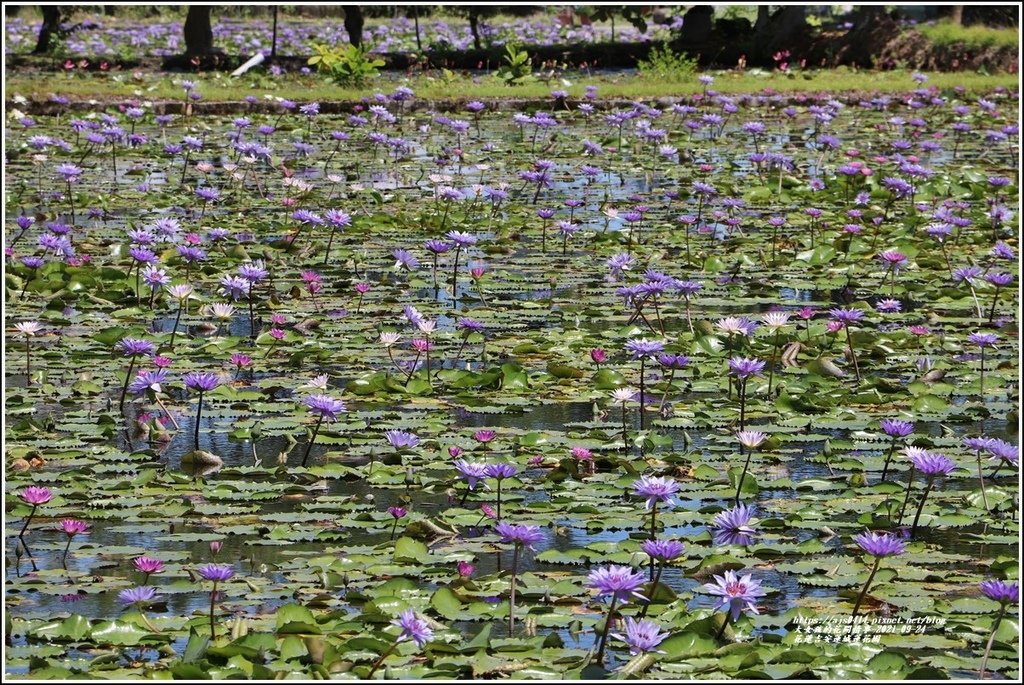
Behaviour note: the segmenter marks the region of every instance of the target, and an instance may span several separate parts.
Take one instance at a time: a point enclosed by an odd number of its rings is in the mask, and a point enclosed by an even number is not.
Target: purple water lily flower
[[[748,545],[755,539],[757,532],[750,522],[753,516],[753,508],[740,504],[732,508],[717,514],[713,520],[712,531],[712,538],[716,545]]]
[[[611,637],[628,644],[631,656],[648,652],[665,653],[655,648],[671,633],[661,631],[661,627],[655,622],[645,619],[637,620],[631,617],[627,617],[624,624],[625,634],[612,633]]]
[[[414,433],[397,430],[390,430],[385,432],[385,436],[390,445],[397,449],[410,449],[416,447],[419,443],[419,438]]]
[[[118,598],[121,603],[128,605],[135,605],[142,606],[152,601],[157,596],[157,592],[156,588],[148,586],[137,586],[139,587],[129,588],[122,590],[118,593]]]
[[[679,491],[679,484],[674,480],[668,477],[654,477],[643,475],[633,485],[634,494],[646,498],[646,509],[651,510],[658,501],[662,502],[669,506],[675,506],[675,501],[672,496]]]
[[[754,579],[749,574],[738,578],[735,572],[730,570],[725,572],[724,576],[714,575],[715,582],[703,585],[706,591],[721,598],[715,610],[723,609],[729,612],[732,620],[736,621],[744,610],[748,611],[756,615],[759,614],[755,601],[766,594],[759,581]]]
[[[399,642],[412,639],[418,648],[422,649],[427,642],[433,637],[433,631],[429,626],[426,620],[418,616],[413,609],[409,609],[401,612],[398,619],[390,623],[400,628],[401,632],[396,641]]]
[[[646,582],[646,575],[627,566],[615,565],[608,565],[594,570],[588,576],[588,582],[590,587],[598,591],[598,598],[610,594],[615,602],[624,603],[634,598],[647,599],[638,591]]]

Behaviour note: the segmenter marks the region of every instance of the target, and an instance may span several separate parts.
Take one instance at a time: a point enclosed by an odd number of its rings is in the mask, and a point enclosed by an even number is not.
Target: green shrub
[[[667,44],[651,49],[647,60],[643,60],[638,63],[638,69],[643,77],[657,80],[673,82],[690,80],[696,71],[698,62],[682,53],[674,52]]]
[[[525,80],[529,79],[532,74],[532,60],[527,52],[514,44],[508,43],[506,47],[505,63],[496,71],[496,76],[504,81],[508,85],[513,85]]]
[[[340,85],[347,86],[357,86],[365,84],[368,80],[376,76],[379,67],[384,66],[384,61],[378,58],[371,58],[368,51],[364,48],[345,44],[334,47],[322,44],[314,44],[313,49],[315,54],[307,61],[311,65],[315,65],[320,73],[326,73],[334,81]]]

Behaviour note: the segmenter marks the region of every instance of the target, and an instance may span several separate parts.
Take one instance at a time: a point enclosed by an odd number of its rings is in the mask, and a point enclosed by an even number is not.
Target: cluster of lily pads
[[[1017,284],[1018,93],[939,92],[919,77],[902,96],[720,95],[707,75],[701,96],[674,102],[619,102],[560,90],[522,110],[500,101],[455,101],[421,107],[405,85],[349,107],[249,97],[229,116],[190,113],[202,83],[183,80],[181,102],[122,102],[89,110],[71,101],[54,117],[8,110],[6,243],[8,512],[7,673],[35,677],[495,677],[910,678],[1018,676]]]

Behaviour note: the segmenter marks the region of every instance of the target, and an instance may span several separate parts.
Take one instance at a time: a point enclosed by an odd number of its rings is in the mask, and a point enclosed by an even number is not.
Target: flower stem
[[[453,307],[457,306],[457,282],[458,264],[461,248],[461,244],[456,244],[456,252],[454,257],[452,281],[452,291]]]
[[[737,485],[737,490],[735,498],[735,503],[737,506],[740,502],[740,498],[743,482],[745,478],[753,452],[753,448],[749,448],[743,471]]]
[[[203,394],[200,391],[197,412],[194,429],[194,450],[199,450],[199,435],[201,419]]]
[[[176,334],[181,317],[183,309],[183,303],[180,303],[172,330],[172,334],[170,342],[170,346],[172,353],[173,351]]]
[[[715,636],[715,640],[716,642],[721,639],[729,623],[730,619],[730,614],[726,613],[723,619],[723,622]]]
[[[860,384],[861,378],[859,368],[855,352],[853,346],[849,324],[845,326],[847,337],[848,347],[853,363],[855,371],[856,381]]]
[[[743,378],[739,383],[740,415],[740,431],[745,430],[745,409],[746,391],[747,379]]]
[[[999,288],[997,285],[994,295],[991,307],[988,316],[988,321],[990,324],[993,320],[996,308],[998,302],[999,292]]]
[[[518,561],[520,548],[520,544],[516,543],[514,547],[513,556],[513,561],[510,588],[509,613],[509,636],[512,637],[513,633],[514,625],[515,605]]]
[[[211,640],[215,639],[215,605],[217,593],[217,584],[214,580],[213,588],[210,595],[210,618]]]
[[[899,515],[898,525],[901,525],[905,511],[911,495],[913,479],[915,474],[915,468],[912,463],[908,478],[907,489],[904,501],[901,507]]]
[[[164,404],[157,395],[154,395],[155,402],[167,416],[176,430],[180,430],[180,427],[173,415],[169,412]]]
[[[983,504],[987,512],[989,511],[989,505],[987,501],[987,497],[984,480],[980,455],[980,450],[977,450],[976,453],[978,470],[978,474],[982,496]]]
[[[855,604],[852,615],[855,618],[858,614],[859,609],[866,595],[872,581],[880,565],[881,557],[875,557],[874,564],[867,580]]]
[[[646,616],[653,601],[650,597],[655,592],[663,572],[666,562],[662,561],[658,566],[651,583],[651,589],[648,595],[648,599],[640,613],[638,618],[642,619]]]
[[[778,340],[780,331],[777,329],[774,336],[772,352],[769,363],[769,376],[768,395],[770,398],[772,388],[776,353],[778,348]]]
[[[314,429],[313,433],[307,445],[301,464],[302,467],[306,467],[309,454],[314,443],[323,420],[323,415],[321,414]]]
[[[626,402],[622,402],[622,420],[623,446],[623,452],[628,452],[628,439],[627,416],[627,411]]]
[[[1007,603],[1002,602],[999,613],[993,625],[993,628],[987,643],[979,672],[979,679],[984,679],[986,671],[987,664],[998,628],[1006,611]]]
[[[671,388],[672,383],[674,379],[675,368],[672,368],[669,375],[666,388],[664,393],[659,404],[659,414],[663,409],[668,395]]]
[[[980,386],[979,395],[982,400],[984,400],[984,385],[985,363],[985,349],[983,346],[981,349],[980,374]]]
[[[883,470],[880,479],[880,483],[884,483],[886,478],[888,468],[890,464],[891,459],[893,455],[896,444],[896,438],[893,438],[892,442],[885,461],[883,466]]]
[[[609,609],[608,616],[602,631],[598,649],[595,659],[595,663],[599,666],[603,664],[603,658],[606,645],[607,639],[613,619],[617,601],[617,597],[613,595]]]
[[[32,559],[32,555],[24,539],[24,535],[28,528],[38,505],[33,505],[31,510],[23,525],[18,537],[29,558]]]
[[[933,485],[935,476],[931,475],[928,479],[924,493],[922,494],[912,526],[910,535],[913,537],[916,531],[923,508],[928,495]]]
[[[123,411],[123,407],[125,400],[128,386],[130,382],[132,373],[134,368],[135,355],[131,356],[128,370],[122,390],[119,402],[119,411]]]
[[[645,357],[641,356],[640,361],[640,381],[639,383],[640,387],[639,402],[640,406],[639,417],[639,427],[640,431],[644,431],[644,392],[645,384],[644,380],[645,372]]]
[[[366,677],[367,680],[371,679],[374,674],[382,664],[387,657],[394,652],[398,645],[396,640],[386,651],[382,653],[378,659],[373,665]]]

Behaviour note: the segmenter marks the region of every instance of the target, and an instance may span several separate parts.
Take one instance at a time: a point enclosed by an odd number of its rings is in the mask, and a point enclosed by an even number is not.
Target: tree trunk
[[[213,53],[213,37],[210,16],[211,6],[195,5],[190,5],[184,25],[184,35],[186,46],[186,55],[192,56],[197,55],[207,55]]]
[[[477,12],[471,9],[469,12],[469,21],[475,49],[477,50],[481,50],[481,42],[480,40],[478,23],[479,19]]]
[[[794,45],[807,33],[808,27],[806,21],[806,6],[794,5],[783,6],[765,20],[761,11],[768,12],[763,5],[758,7],[758,18],[755,24],[754,39],[754,57],[759,62],[766,62],[773,53],[779,50],[785,50]]]
[[[278,6],[274,5],[272,9],[272,19],[273,23],[272,34],[272,44],[270,58],[271,63],[276,57],[278,22]]]
[[[963,17],[964,5],[953,5],[951,8],[950,20],[953,24],[958,25],[963,25]]]
[[[759,5],[757,8],[757,15],[754,26],[754,32],[760,34],[765,30],[770,16],[769,7],[768,5]]]
[[[356,47],[360,47],[362,42],[362,37],[364,22],[361,7],[350,5],[344,5],[345,10],[344,25],[349,37],[350,44]]]
[[[59,32],[61,12],[61,7],[49,5],[45,5],[41,7],[43,17],[43,21],[38,36],[37,44],[32,54],[44,54],[49,52],[51,47],[51,42],[53,35]]]

